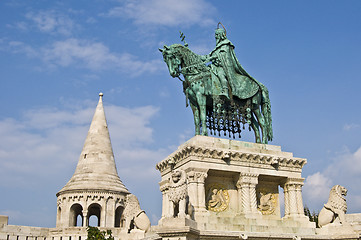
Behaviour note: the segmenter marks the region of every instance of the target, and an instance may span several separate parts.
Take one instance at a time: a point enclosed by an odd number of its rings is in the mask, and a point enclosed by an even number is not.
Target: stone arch
[[[100,227],[101,216],[101,212],[102,208],[98,203],[93,203],[89,205],[88,210],[87,221],[89,224],[89,220],[91,216],[96,216],[98,221],[97,226],[98,227]]]
[[[69,226],[71,227],[78,226],[82,226],[84,221],[83,212],[83,207],[78,203],[76,203],[72,205],[70,209],[69,222]],[[78,216],[81,216],[82,221],[80,224],[78,221]]]
[[[62,219],[61,218],[61,212],[62,210],[60,206],[58,206],[57,213],[57,225],[59,225],[60,224]]]
[[[114,227],[122,227],[122,216],[124,209],[124,207],[122,206],[118,206],[115,211],[115,215],[114,213],[115,216]]]

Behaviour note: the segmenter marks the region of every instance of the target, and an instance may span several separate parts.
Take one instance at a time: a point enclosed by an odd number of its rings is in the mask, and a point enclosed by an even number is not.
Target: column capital
[[[239,177],[236,183],[237,188],[239,188],[243,185],[248,184],[254,185],[258,184],[258,178],[259,174],[255,173],[241,173],[240,172]]]
[[[165,180],[163,180],[159,182],[160,190],[162,193],[163,193],[169,189],[169,180],[167,179]]]
[[[303,183],[305,179],[306,178],[287,178],[286,182],[284,184],[283,188],[291,186],[296,187],[301,187],[305,184]]]
[[[195,182],[200,183],[204,183],[206,178],[207,178],[208,174],[207,175],[208,169],[203,169],[191,168],[186,170],[187,176],[189,183]]]

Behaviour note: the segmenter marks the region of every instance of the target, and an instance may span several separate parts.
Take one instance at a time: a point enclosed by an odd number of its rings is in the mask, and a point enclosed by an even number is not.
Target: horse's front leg
[[[190,106],[191,106],[194,118],[195,130],[195,135],[200,135],[200,123],[199,112],[198,107],[191,102],[190,101]]]
[[[200,92],[197,92],[197,100],[199,107],[199,113],[201,122],[202,130],[202,134],[203,136],[207,136],[208,135],[206,123],[206,96]]]
[[[186,90],[189,98],[189,103],[191,107],[193,114],[194,118],[195,130],[195,135],[200,135],[200,120],[199,109],[197,105],[197,100],[196,96],[192,90],[188,89]]]

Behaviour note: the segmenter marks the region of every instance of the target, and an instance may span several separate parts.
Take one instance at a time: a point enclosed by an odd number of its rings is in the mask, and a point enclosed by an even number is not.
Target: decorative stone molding
[[[194,146],[187,146],[178,150],[172,154],[167,158],[156,165],[156,169],[162,172],[171,165],[175,165],[182,160],[191,156],[196,157],[209,158],[223,160],[221,161],[228,160],[249,163],[269,165],[272,169],[276,164],[278,168],[279,167],[289,167],[301,170],[303,166],[307,163],[307,160],[303,158],[276,157],[270,154],[254,153],[247,153],[239,151],[233,150],[223,150],[214,148]]]
[[[205,172],[195,172],[195,176],[197,180],[198,183],[200,184],[204,184],[205,181],[207,177],[207,173]]]
[[[162,193],[167,191],[169,188],[169,180],[168,179],[161,181],[160,183],[159,181],[160,190]]]

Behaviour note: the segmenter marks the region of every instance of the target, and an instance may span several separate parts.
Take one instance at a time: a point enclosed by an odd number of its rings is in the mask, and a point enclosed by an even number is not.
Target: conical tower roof
[[[67,184],[59,191],[57,195],[66,192],[89,191],[95,191],[93,190],[101,191],[118,192],[129,193],[128,191],[120,179],[117,172],[115,161],[104,111],[102,99],[103,94],[99,93],[99,101],[94,114],[83,149],[80,155],[78,163],[74,174]]]

